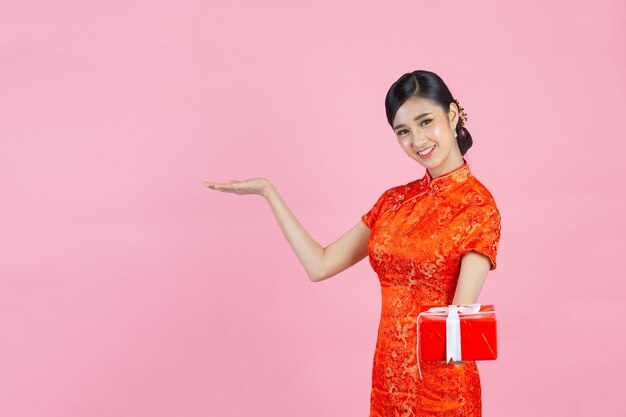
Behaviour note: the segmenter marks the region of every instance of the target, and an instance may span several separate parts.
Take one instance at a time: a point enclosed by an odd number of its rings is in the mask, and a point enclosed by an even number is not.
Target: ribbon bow
[[[417,342],[416,347],[418,367],[420,379],[422,379],[419,354],[419,343],[420,339],[419,326],[419,320],[422,315],[446,315],[446,363],[449,363],[451,359],[454,361],[461,361],[461,345],[460,324],[459,313],[464,314],[480,314],[480,304],[458,305],[452,304],[446,307],[432,307],[428,310],[419,313],[417,317]],[[494,313],[490,311],[485,313]]]

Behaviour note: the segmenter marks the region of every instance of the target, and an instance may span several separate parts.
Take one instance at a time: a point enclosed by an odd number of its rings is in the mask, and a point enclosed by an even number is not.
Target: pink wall
[[[424,68],[440,74],[463,105],[475,143],[467,158],[476,176],[492,191],[503,215],[498,268],[490,274],[479,301],[496,304],[499,320],[499,360],[479,363],[485,416],[621,416],[626,367],[621,353],[626,337],[622,321],[624,294],[624,130],[626,79],[626,7],[623,1],[428,2],[318,1],[246,1],[222,2],[133,0],[99,2],[6,0],[0,6],[0,190],[0,415],[13,417],[188,416],[367,416],[371,367],[381,302],[378,281],[366,260],[328,281],[310,283],[262,197],[219,193],[202,187],[203,180],[224,181],[259,176],[270,178],[299,220],[321,244],[328,245],[356,223],[384,189],[422,176],[425,171],[402,153],[385,121],[383,97],[391,83],[405,72]]]

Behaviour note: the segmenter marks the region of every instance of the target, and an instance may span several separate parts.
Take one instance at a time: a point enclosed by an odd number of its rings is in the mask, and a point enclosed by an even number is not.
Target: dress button
[[[432,196],[433,195],[439,190],[439,189],[438,185],[435,184],[429,189],[428,194]]]

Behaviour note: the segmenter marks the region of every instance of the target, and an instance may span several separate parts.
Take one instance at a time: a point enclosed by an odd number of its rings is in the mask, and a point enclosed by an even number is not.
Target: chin
[[[429,168],[433,167],[433,165],[429,162],[431,161],[425,161],[418,159],[415,160],[423,167],[428,169]],[[417,158],[419,158],[418,156]]]
[[[434,159],[432,157],[427,159],[423,159],[418,156],[420,155],[415,155],[414,158],[415,159],[423,166],[427,168],[433,167],[438,165],[438,162]]]

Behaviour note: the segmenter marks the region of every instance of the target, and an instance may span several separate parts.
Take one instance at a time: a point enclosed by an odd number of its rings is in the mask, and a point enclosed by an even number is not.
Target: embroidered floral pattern
[[[374,206],[360,218],[372,230],[368,244],[369,261],[380,280],[382,296],[382,309],[377,342],[373,360],[370,417],[413,416],[481,416],[481,391],[479,374],[475,361],[456,364],[441,362],[420,362],[424,380],[419,379],[416,360],[416,318],[420,306],[428,304],[448,305],[452,302],[460,269],[461,256],[472,250],[487,256],[491,262],[491,270],[495,269],[500,231],[500,214],[491,194],[472,174],[465,160],[461,167],[433,179],[427,170],[422,179],[388,189],[378,199]]]

